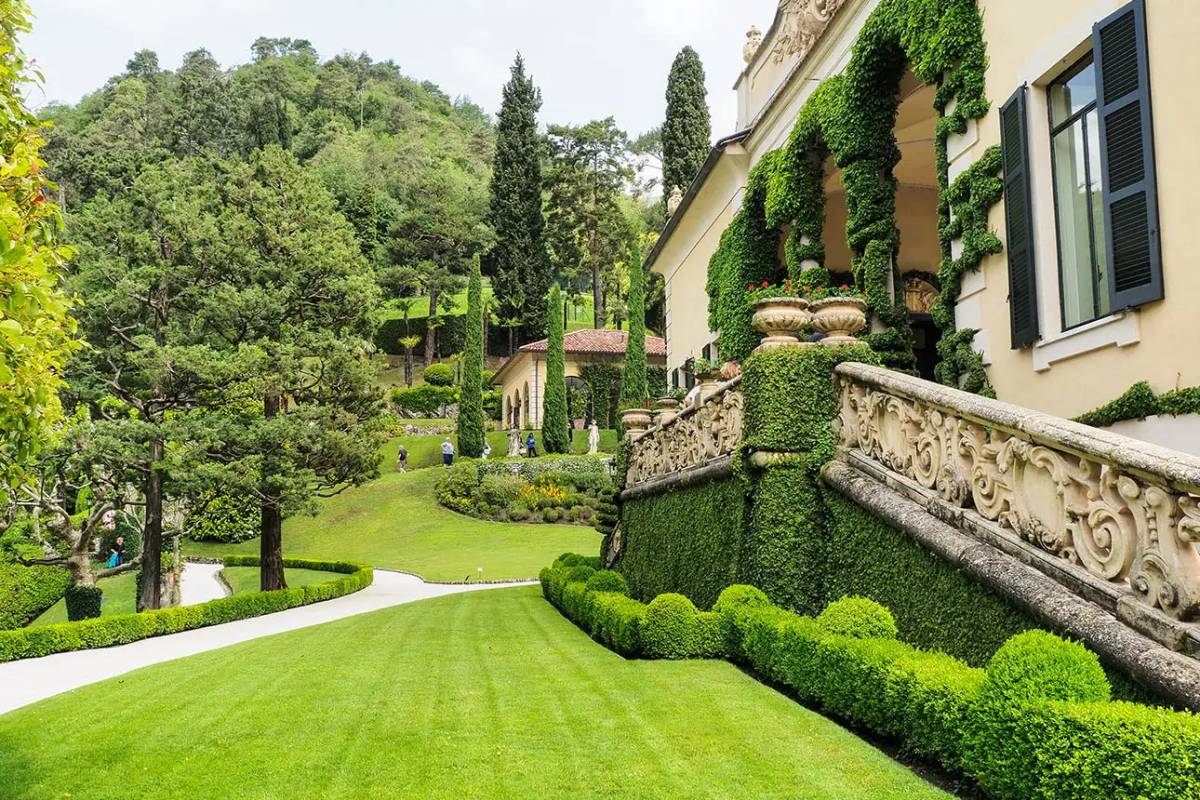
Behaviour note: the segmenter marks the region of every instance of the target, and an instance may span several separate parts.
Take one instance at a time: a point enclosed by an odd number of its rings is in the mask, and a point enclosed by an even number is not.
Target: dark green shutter
[[[1110,299],[1113,312],[1163,298],[1163,290],[1153,142],[1144,0],[1136,0],[1093,26],[1093,44],[1097,78],[1097,104],[1103,185],[1103,201]]]
[[[1007,236],[1006,244],[1009,278],[1009,297],[1012,349],[1024,347],[1036,341],[1039,333],[1035,268],[1032,208],[1030,187],[1026,108],[1026,87],[1021,86],[1000,109],[1006,230]]]

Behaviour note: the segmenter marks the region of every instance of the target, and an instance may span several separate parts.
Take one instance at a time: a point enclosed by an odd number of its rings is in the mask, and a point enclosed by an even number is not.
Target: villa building
[[[605,402],[597,403],[588,379],[590,370],[602,376],[617,375],[623,366],[628,336],[627,331],[584,329],[564,334],[565,365],[568,393],[568,408],[572,408],[572,397],[577,393],[587,393],[589,410],[582,416],[577,416],[572,422],[580,427],[587,422],[584,417],[599,418],[601,427],[611,427],[611,407],[615,405],[618,380],[609,379],[603,382],[610,388]],[[547,353],[547,340],[543,339],[525,345],[502,364],[493,377],[492,384],[500,388],[502,400],[502,420],[505,428],[540,429]],[[645,345],[648,368],[662,370],[666,360],[666,342],[661,338],[647,335]]]
[[[941,336],[962,332],[999,399],[1059,416],[1074,417],[1119,397],[1141,380],[1158,393],[1200,385],[1200,264],[1200,226],[1192,216],[1200,207],[1200,152],[1193,129],[1200,64],[1200,17],[1194,3],[1169,0],[978,0],[987,56],[978,62],[983,81],[968,111],[954,92],[938,97],[943,74],[930,75],[928,65],[905,66],[913,54],[898,47],[887,56],[902,61],[875,90],[898,98],[891,136],[898,156],[879,173],[879,180],[894,187],[895,228],[887,287],[907,309],[915,369],[932,380],[945,353],[936,347]],[[734,81],[739,106],[736,131],[718,141],[694,182],[684,190],[647,264],[666,278],[665,360],[670,385],[684,386],[688,358],[725,355],[706,315],[710,261],[753,187],[754,170],[766,157],[796,144],[794,129],[825,84],[851,67],[855,42],[887,0],[783,0],[766,34],[753,27],[747,35],[745,69]],[[823,264],[837,278],[852,279],[871,233],[846,234],[856,208],[854,176],[843,180],[858,153],[831,140],[815,161],[824,199]],[[1183,413],[1118,423],[1122,433],[1200,454],[1200,414]],[[496,375],[525,421],[538,405],[536,343]],[[778,230],[780,270],[786,270],[788,228]],[[938,299],[946,291],[941,305],[950,324],[936,324]],[[970,77],[956,76],[958,92],[968,91]],[[976,199],[990,191],[996,196],[987,204]],[[967,213],[979,209],[976,229]],[[958,185],[960,198],[946,197]]]

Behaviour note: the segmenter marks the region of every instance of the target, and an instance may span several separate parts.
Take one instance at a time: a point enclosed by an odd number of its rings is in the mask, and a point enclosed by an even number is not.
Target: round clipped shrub
[[[98,586],[73,586],[66,589],[65,598],[68,620],[75,621],[99,617],[101,605],[102,591]]]
[[[758,607],[771,605],[771,601],[763,591],[754,586],[746,584],[733,584],[722,590],[712,608],[714,612],[720,613],[727,612],[736,607]]]
[[[1111,699],[1111,687],[1097,656],[1082,645],[1041,630],[1030,630],[1012,637],[994,654],[987,667],[983,690],[986,697],[1008,703],[1016,703],[1036,699],[1088,702],[1103,702]]]
[[[528,506],[523,503],[513,503],[508,506],[507,514],[510,520],[524,520],[528,518],[530,514]]]
[[[586,582],[597,570],[592,566],[585,564],[578,564],[578,565],[567,568],[565,584],[576,582]]]
[[[586,585],[587,591],[604,592],[616,592],[627,596],[629,592],[628,584],[621,574],[612,570],[600,570],[588,578]]]
[[[548,523],[555,523],[559,521],[561,517],[561,514],[560,510],[554,507],[548,507],[543,510],[543,520]]]
[[[425,383],[434,386],[449,386],[453,385],[455,377],[454,369],[448,364],[437,363],[431,365],[426,368],[423,374]]]
[[[833,602],[818,616],[816,621],[826,633],[863,639],[896,639],[898,631],[894,618],[888,609],[875,601],[868,598],[857,596],[847,596]]]

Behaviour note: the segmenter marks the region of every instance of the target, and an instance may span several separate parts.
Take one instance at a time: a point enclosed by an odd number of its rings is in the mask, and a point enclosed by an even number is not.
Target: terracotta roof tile
[[[628,336],[628,331],[582,329],[565,334],[564,339],[564,349],[566,353],[578,354],[621,355],[625,353]],[[645,340],[647,356],[666,357],[665,339],[647,335]],[[519,350],[527,352],[547,352],[547,339],[523,345]]]

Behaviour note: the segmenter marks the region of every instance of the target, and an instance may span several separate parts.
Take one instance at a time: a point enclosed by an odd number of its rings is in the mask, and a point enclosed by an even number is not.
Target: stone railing
[[[1185,623],[1200,618],[1200,458],[869,365],[845,362],[836,369],[840,400],[839,433],[842,459],[920,501],[934,514],[1048,574],[1157,639],[1178,641]]]
[[[626,485],[630,488],[668,478],[676,482],[687,480],[688,474],[719,461],[726,461],[742,440],[743,402],[739,377],[725,384],[712,395],[663,424],[656,425],[632,438]]]

